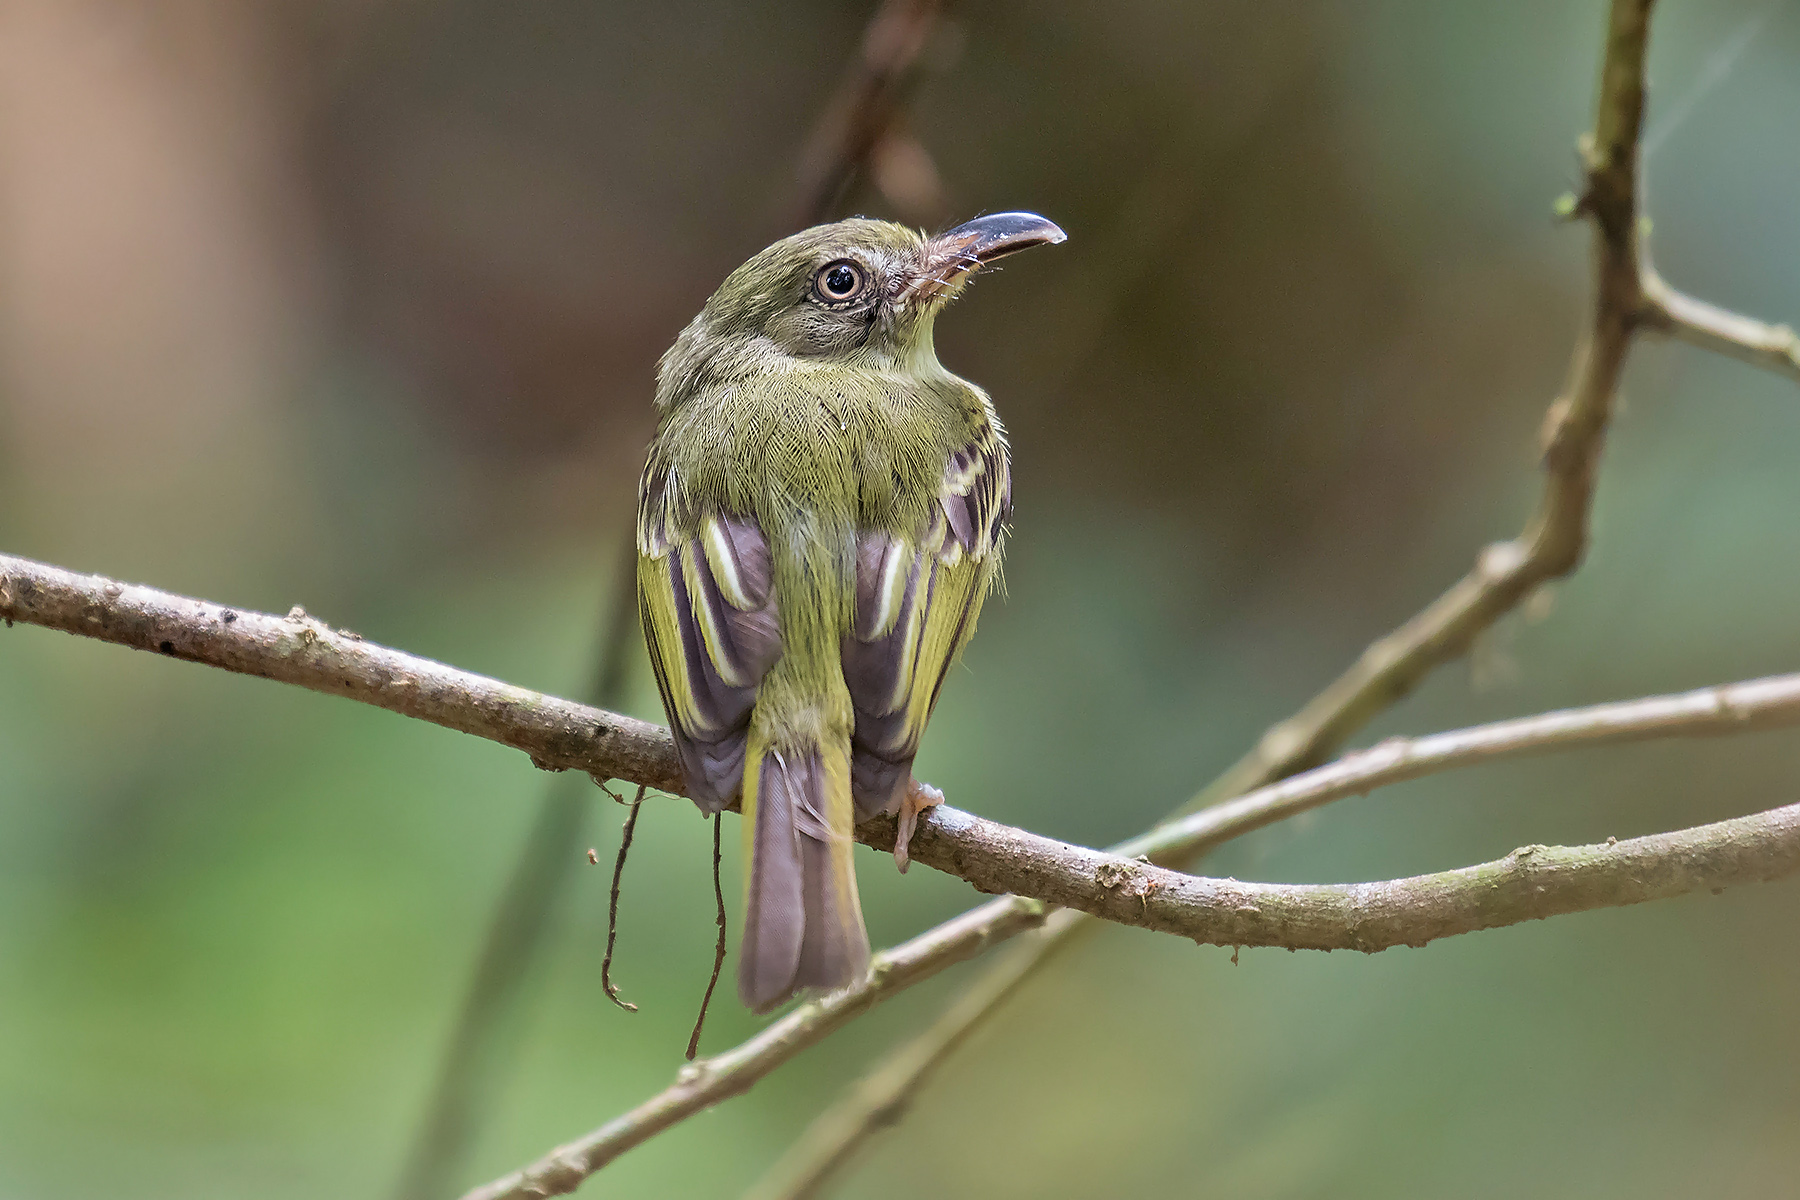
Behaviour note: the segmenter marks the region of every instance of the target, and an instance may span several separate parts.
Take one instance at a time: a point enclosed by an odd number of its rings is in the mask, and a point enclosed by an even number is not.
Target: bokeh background
[[[649,424],[653,360],[731,266],[785,230],[802,144],[854,58],[870,3],[9,0],[0,14],[0,548],[251,608],[308,610],[381,641],[562,695],[585,689]],[[1015,440],[1017,515],[1007,580],[928,737],[920,773],[984,815],[1092,845],[1132,834],[1181,801],[1524,517],[1536,492],[1534,431],[1566,368],[1586,289],[1586,231],[1551,220],[1591,115],[1604,14],[1598,1],[1276,4],[970,0],[932,45],[907,126],[934,161],[948,216],[1030,206],[1072,234],[981,282],[938,326],[942,359],[993,392]],[[487,923],[551,781],[516,753],[353,704],[23,627],[0,633],[0,1197],[388,1197],[397,1185]],[[1372,957],[1208,949],[1110,929],[1013,1004],[840,1186],[843,1196],[1770,1196],[1800,1171],[1800,886],[1792,882],[1490,932]],[[1584,569],[1368,730],[1364,739],[1800,668],[1800,397],[1790,383],[1682,347],[1645,342],[1632,358]],[[638,1014],[614,1010],[599,987],[606,893],[621,811],[590,787],[544,953],[529,965],[480,1089],[484,1118],[453,1175],[459,1187],[501,1174],[611,1116],[671,1080],[712,958],[708,828],[684,800],[646,807],[626,881],[616,974]],[[1386,878],[1495,858],[1521,844],[1637,836],[1793,801],[1800,765],[1793,733],[1562,756],[1404,785],[1244,839],[1211,859],[1212,873],[1295,882]],[[1799,4],[1666,0],[1653,35],[1648,191],[1658,263],[1678,286],[1774,320],[1800,316]],[[608,1196],[734,1196],[878,1051],[922,1026],[973,968],[965,966],[883,1008],[741,1097],[626,1156],[586,1189]],[[860,865],[873,938],[899,941],[975,901],[965,884],[866,854]],[[706,1034],[717,1051],[760,1024],[724,996]],[[658,715],[647,671],[633,661],[630,711]],[[893,214],[896,202],[864,186],[849,207]]]

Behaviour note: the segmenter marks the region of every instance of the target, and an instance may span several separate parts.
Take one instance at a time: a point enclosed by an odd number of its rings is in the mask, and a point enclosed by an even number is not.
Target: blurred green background
[[[332,0],[13,0],[0,21],[0,549],[252,608],[308,610],[381,641],[562,695],[583,690],[649,423],[653,360],[728,270],[781,231],[805,134],[852,60],[871,5]],[[1116,3],[968,2],[936,43],[908,125],[936,162],[949,216],[1028,206],[1059,220],[1072,239],[983,282],[939,324],[942,359],[992,391],[1014,437],[1017,511],[1007,580],[928,737],[920,773],[981,814],[1092,845],[1130,835],[1176,804],[1521,521],[1535,494],[1534,430],[1563,376],[1586,289],[1586,231],[1551,221],[1591,112],[1603,24],[1600,2]],[[551,781],[516,753],[354,704],[22,627],[0,633],[0,1197],[385,1197],[395,1184],[496,899]],[[1800,1166],[1800,886],[1793,882],[1495,931],[1371,957],[1209,949],[1113,929],[1061,963],[961,1056],[839,1190],[853,1196],[1767,1196],[1790,1193]],[[1538,619],[1512,618],[1362,739],[1800,668],[1800,396],[1788,382],[1675,345],[1640,345],[1605,464],[1590,560]],[[616,974],[639,1014],[615,1011],[599,988],[608,871],[581,865],[511,1020],[460,1184],[489,1179],[598,1124],[671,1080],[712,958],[708,828],[684,800],[646,808],[627,878]],[[1206,869],[1262,880],[1371,880],[1494,858],[1525,842],[1581,842],[1686,826],[1795,800],[1794,734],[1560,756],[1400,786],[1243,839]],[[1652,37],[1648,191],[1658,263],[1678,286],[1774,320],[1800,317],[1799,4],[1666,2]],[[888,1005],[739,1098],[624,1157],[584,1195],[734,1196],[878,1051],[926,1024],[968,966]],[[860,865],[872,937],[891,944],[975,901],[962,882],[865,854]],[[612,857],[621,812],[596,789],[567,855]],[[706,1035],[718,1051],[760,1025],[724,995]],[[660,716],[640,663],[630,711]],[[852,208],[895,211],[866,188]]]

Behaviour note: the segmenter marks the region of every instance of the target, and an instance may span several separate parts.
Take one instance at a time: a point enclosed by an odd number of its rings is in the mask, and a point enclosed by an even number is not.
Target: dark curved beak
[[[978,268],[1006,256],[1035,246],[1059,244],[1068,239],[1061,228],[1044,217],[1028,212],[1009,212],[980,217],[955,227],[926,242],[920,274],[908,291],[922,299],[934,299],[955,291],[966,276]]]
[[[1009,212],[980,217],[953,228],[932,240],[934,245],[954,246],[983,265],[1013,253],[1036,246],[1058,244],[1068,240],[1062,229],[1042,216],[1027,212]]]

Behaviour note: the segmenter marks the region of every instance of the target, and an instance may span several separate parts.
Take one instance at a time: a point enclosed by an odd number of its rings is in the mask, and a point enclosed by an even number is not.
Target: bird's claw
[[[908,848],[919,817],[926,809],[944,803],[944,795],[940,790],[915,778],[910,780],[905,794],[901,800],[894,851],[894,857],[899,871],[904,874],[910,865]]]

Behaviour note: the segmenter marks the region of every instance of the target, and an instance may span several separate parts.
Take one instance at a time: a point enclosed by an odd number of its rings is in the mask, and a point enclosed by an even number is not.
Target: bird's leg
[[[894,853],[895,861],[900,872],[905,874],[910,864],[908,848],[920,814],[926,809],[944,803],[944,795],[940,790],[915,778],[911,778],[900,805]]]

